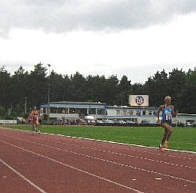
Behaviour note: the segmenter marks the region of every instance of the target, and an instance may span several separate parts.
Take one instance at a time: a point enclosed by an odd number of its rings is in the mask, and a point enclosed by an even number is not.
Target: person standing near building
[[[172,133],[173,127],[172,129],[171,123],[172,125],[172,117],[176,116],[178,113],[179,112],[174,110],[174,105],[171,105],[171,98],[170,96],[166,96],[164,99],[165,104],[160,106],[157,113],[157,122],[160,123],[161,123],[161,125],[164,129],[164,135],[161,142],[159,147],[161,151],[164,151],[164,144],[166,149],[167,147],[168,149],[168,145],[170,137]],[[160,114],[161,110],[162,112],[161,121],[160,118]]]
[[[39,113],[40,115],[39,111],[38,111],[36,106],[35,105],[30,115],[30,119],[32,124],[32,130],[39,133],[40,135],[40,129],[39,116],[40,116]]]

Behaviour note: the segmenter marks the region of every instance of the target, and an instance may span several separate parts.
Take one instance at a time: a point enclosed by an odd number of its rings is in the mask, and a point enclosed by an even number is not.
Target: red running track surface
[[[78,138],[64,137],[53,135],[41,134],[41,135],[28,132],[0,128],[0,192],[4,193],[87,193],[144,193],[196,193],[196,154],[168,151],[162,153],[158,150],[153,148],[148,148],[97,141]]]

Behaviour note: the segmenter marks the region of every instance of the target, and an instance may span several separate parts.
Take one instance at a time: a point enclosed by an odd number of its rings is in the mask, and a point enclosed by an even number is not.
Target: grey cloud
[[[132,29],[148,27],[149,26],[168,22],[178,15],[187,14],[196,11],[196,0],[101,0],[97,1],[89,0],[0,0],[0,35],[7,34],[12,28],[35,29],[41,29],[47,32],[61,33],[79,29],[95,31]]]

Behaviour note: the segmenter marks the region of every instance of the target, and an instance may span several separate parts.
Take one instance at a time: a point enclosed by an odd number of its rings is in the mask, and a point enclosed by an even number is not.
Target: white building
[[[129,119],[137,123],[141,123],[144,119],[145,120],[153,122],[157,122],[156,121],[157,108],[153,107],[136,107],[118,106],[107,106],[106,109],[106,114],[105,118],[110,119]]]
[[[41,105],[41,115],[45,115],[46,114],[51,119],[61,120],[62,119],[82,119],[86,117],[87,116],[93,117],[95,119],[99,119],[120,120],[130,120],[136,123],[148,122],[149,123],[156,123],[157,119],[157,114],[158,108],[156,107],[139,107],[117,106],[107,106],[106,103],[94,102],[75,102],[65,101],[61,101],[59,102],[52,102],[48,104]],[[173,119],[173,122],[178,124],[182,123],[183,124],[187,124],[187,122],[192,123],[196,123],[196,114],[191,114],[179,113],[177,117]]]
[[[152,123],[156,123],[157,119],[157,114],[158,108],[154,107],[136,107],[118,106],[106,106],[106,114],[105,118],[108,119],[129,119],[137,123],[147,122]],[[196,114],[179,113],[177,116],[178,117],[173,118],[173,123],[180,124],[194,123],[196,123]],[[161,112],[160,114],[160,119],[161,117]]]
[[[88,115],[90,115],[94,117],[96,119],[103,119],[105,115],[106,104],[105,103],[95,102],[76,102],[64,101],[61,101],[57,102],[51,102],[48,104],[44,104],[40,106],[41,111],[41,115],[45,115],[44,114],[48,115],[50,119],[78,119],[83,118]]]

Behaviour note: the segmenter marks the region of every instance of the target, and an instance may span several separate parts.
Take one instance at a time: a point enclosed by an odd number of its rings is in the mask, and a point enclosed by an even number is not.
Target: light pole
[[[49,78],[48,87],[48,123],[49,121],[50,107],[50,77],[51,73],[50,75],[50,69],[51,65],[49,64],[47,64],[48,68],[48,74]]]
[[[25,99],[24,110],[25,116],[27,113],[27,97],[23,98]]]

